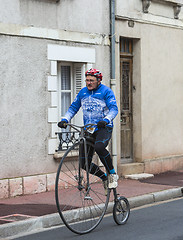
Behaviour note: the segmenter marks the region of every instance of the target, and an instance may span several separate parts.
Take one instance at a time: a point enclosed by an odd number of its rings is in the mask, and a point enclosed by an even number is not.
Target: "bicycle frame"
[[[77,131],[79,132],[79,139],[78,141],[81,145],[83,141],[84,149],[84,154],[86,170],[87,181],[86,186],[87,191],[85,197],[85,199],[88,199],[88,195],[90,190],[89,177],[89,168],[88,164],[87,147],[87,141],[85,136],[85,132],[86,132],[85,128],[88,128],[92,126],[96,126],[96,124],[88,124],[84,126],[80,127],[80,130],[78,130],[78,126],[76,126],[72,124],[67,123],[67,125],[73,128]],[[81,172],[82,160],[81,151],[79,151],[79,174],[78,189],[81,190],[82,188],[82,183],[81,185],[82,179]]]
[[[90,188],[89,185],[89,168],[88,163],[87,148],[86,139],[84,136],[79,139],[79,142],[81,145],[83,140],[84,150],[84,154],[86,170],[87,180],[87,184],[86,186],[87,190],[86,197],[88,193]],[[81,177],[81,172],[82,160],[81,149],[79,152],[79,186],[80,184],[79,188],[81,186],[82,176]]]
[[[113,190],[114,200],[114,202],[117,202],[118,200],[119,193],[118,195],[117,190],[116,188],[111,189]]]
[[[61,218],[67,227],[73,232],[79,234],[85,234],[90,232],[97,227],[102,220],[107,209],[108,204],[111,191],[112,190],[114,196],[113,217],[115,221],[118,225],[122,225],[126,223],[128,219],[130,212],[130,208],[128,200],[124,197],[117,194],[116,188],[113,189],[108,189],[108,193],[107,195],[104,193],[102,180],[96,181],[97,182],[91,180],[90,173],[95,176],[90,169],[92,163],[88,157],[88,151],[93,150],[94,145],[93,145],[92,141],[88,140],[88,136],[85,134],[88,128],[89,128],[95,124],[90,124],[83,126],[78,126],[71,124],[66,124],[79,132],[79,139],[75,141],[71,147],[66,151],[59,165],[56,177],[55,195],[56,199],[57,208]],[[78,151],[79,147],[79,154],[75,156],[75,151]],[[69,159],[71,157],[75,158],[75,160]],[[66,192],[65,190],[62,186],[66,186]],[[63,195],[59,193],[63,191]],[[71,211],[73,215],[71,217]],[[76,198],[75,200],[74,195]]]
[[[89,177],[89,168],[88,164],[87,147],[87,141],[85,135],[86,129],[84,128],[90,128],[92,126],[96,126],[96,124],[88,124],[84,126],[79,127],[80,129],[79,131],[78,126],[76,126],[72,124],[67,123],[67,125],[71,127],[77,131],[79,132],[79,137],[78,141],[81,145],[83,140],[84,150],[84,154],[86,170],[86,177],[87,181],[86,186],[87,191],[85,197],[85,199],[88,199],[87,195],[88,195],[90,190]],[[82,183],[81,185],[82,179],[81,172],[82,160],[81,151],[79,151],[79,174],[78,189],[81,190],[82,188]],[[114,189],[110,189],[110,191],[109,196],[111,192],[111,190],[113,190],[114,200],[115,203],[116,201],[117,203],[119,194],[117,194],[117,191],[115,187]]]

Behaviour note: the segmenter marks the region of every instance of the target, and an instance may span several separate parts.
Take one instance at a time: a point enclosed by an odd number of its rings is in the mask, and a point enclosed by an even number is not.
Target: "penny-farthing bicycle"
[[[89,151],[94,149],[93,143],[90,140],[86,133],[89,128],[93,126],[93,124],[89,124],[81,127],[71,124],[66,124],[78,132],[79,132],[79,139],[66,151],[61,160],[57,171],[55,187],[55,195],[57,208],[62,220],[69,230],[77,234],[85,234],[90,232],[96,228],[102,220],[107,209],[109,201],[111,190],[113,190],[114,197],[113,216],[114,220],[119,225],[125,224],[129,218],[130,210],[130,206],[128,200],[124,197],[118,195],[116,189],[108,189],[107,194],[105,193],[103,183],[101,179],[97,177],[95,173],[90,174],[92,163],[89,166],[88,155]],[[95,155],[94,153],[92,162],[96,163],[98,165],[98,169],[100,168],[104,171],[104,167]],[[83,160],[85,164],[83,165]]]

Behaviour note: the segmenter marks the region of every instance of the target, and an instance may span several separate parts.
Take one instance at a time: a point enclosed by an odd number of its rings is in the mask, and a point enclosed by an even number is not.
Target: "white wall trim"
[[[51,61],[51,73],[52,77],[53,75],[57,75],[57,61]]]
[[[57,91],[57,76],[48,76],[48,91]]]
[[[48,122],[51,123],[56,123],[58,119],[58,113],[57,108],[48,108]]]
[[[58,96],[57,92],[51,92],[51,107],[57,107],[58,103]]]
[[[66,46],[51,44],[49,44],[48,47],[48,59],[51,60],[75,62],[89,62],[94,63],[95,61],[95,49],[93,48],[87,48],[70,46]]]

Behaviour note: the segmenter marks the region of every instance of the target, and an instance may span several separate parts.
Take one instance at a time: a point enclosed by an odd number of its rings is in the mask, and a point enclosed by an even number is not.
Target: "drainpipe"
[[[116,87],[115,70],[115,0],[110,0],[110,26],[111,44],[111,81],[110,83],[112,91],[113,89],[114,95],[116,92]],[[114,125],[112,139],[112,152],[113,164],[116,171],[117,173],[117,135],[116,120],[114,120]]]

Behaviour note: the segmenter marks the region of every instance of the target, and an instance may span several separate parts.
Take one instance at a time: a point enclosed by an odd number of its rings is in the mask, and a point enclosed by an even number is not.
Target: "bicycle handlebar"
[[[79,126],[74,124],[69,123],[65,123],[66,126],[69,126],[79,132],[81,131],[81,129],[85,129],[86,130],[92,127],[93,126],[97,126],[97,124],[87,124],[83,126]],[[79,127],[80,129],[80,130],[78,129]]]

